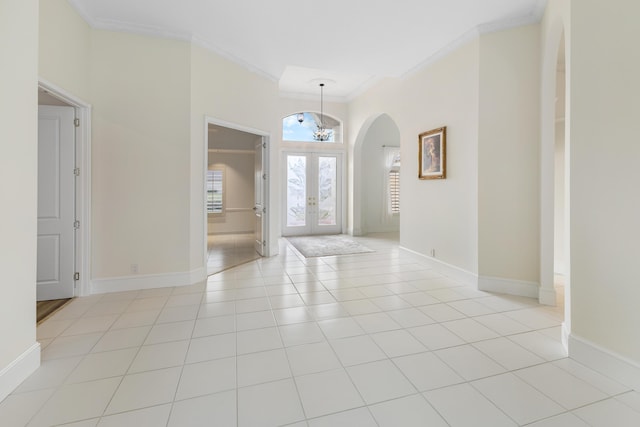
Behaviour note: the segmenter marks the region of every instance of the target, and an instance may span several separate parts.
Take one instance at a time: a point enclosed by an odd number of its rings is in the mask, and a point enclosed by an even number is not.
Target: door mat
[[[330,236],[309,236],[287,237],[287,239],[300,253],[306,257],[317,257],[341,255],[375,252],[346,236],[342,235],[332,235]]]

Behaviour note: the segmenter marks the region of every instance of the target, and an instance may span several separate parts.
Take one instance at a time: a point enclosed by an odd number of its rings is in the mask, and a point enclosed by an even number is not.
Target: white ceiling
[[[188,40],[212,50],[252,70],[279,82],[281,91],[286,94],[318,94],[318,79],[326,80],[325,94],[328,99],[347,99],[377,80],[386,77],[400,77],[414,70],[450,48],[483,32],[536,22],[540,19],[546,0],[329,0],[320,1],[296,0],[68,0],[93,28],[125,31]]]

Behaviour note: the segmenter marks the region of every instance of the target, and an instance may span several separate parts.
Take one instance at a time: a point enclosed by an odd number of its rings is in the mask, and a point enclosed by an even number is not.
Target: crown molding
[[[70,3],[90,27],[94,29],[129,33],[159,38],[171,39],[186,42],[217,54],[222,57],[246,69],[251,72],[259,75],[272,82],[278,82],[278,78],[238,57],[214,44],[196,35],[190,33],[179,31],[174,31],[154,26],[142,25],[129,22],[104,19],[92,19],[90,15],[78,0],[69,0]]]
[[[544,14],[546,8],[547,0],[538,0],[529,14],[523,17],[513,18],[482,24],[468,31],[457,39],[452,42],[424,60],[400,76],[401,79],[406,79],[433,64],[464,45],[477,39],[482,35],[506,30],[523,26],[535,24],[540,22]]]

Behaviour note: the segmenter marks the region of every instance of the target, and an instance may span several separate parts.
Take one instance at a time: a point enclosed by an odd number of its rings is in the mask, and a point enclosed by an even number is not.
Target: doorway
[[[69,106],[55,105],[39,105],[38,112],[38,212],[37,265],[37,301],[64,299],[74,297],[75,255],[75,232],[76,220],[74,211],[76,186],[75,163],[74,108]]]
[[[90,279],[90,177],[91,173],[90,148],[91,111],[90,105],[49,82],[40,80],[38,84],[39,123],[38,136],[38,247],[36,300],[40,301],[88,295]]]
[[[282,232],[284,236],[305,235],[319,235],[338,234],[342,232],[342,153],[294,152],[285,152],[283,161],[285,166],[284,193],[284,214]]]
[[[205,183],[206,211],[206,243],[205,262],[207,266],[207,274],[211,275],[235,266],[266,256],[268,246],[267,241],[267,158],[268,136],[261,132],[207,118]]]

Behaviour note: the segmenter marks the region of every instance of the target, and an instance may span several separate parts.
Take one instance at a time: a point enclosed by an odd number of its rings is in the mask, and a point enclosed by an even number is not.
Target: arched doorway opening
[[[570,177],[570,113],[567,100],[570,88],[567,76],[568,65],[567,61],[568,55],[563,22],[558,18],[549,34],[543,55],[542,96],[541,163],[541,207],[540,284],[539,300],[543,305],[564,305],[563,343],[567,349],[567,338],[571,331],[570,264]]]
[[[354,148],[353,222],[352,227],[352,235],[362,235],[374,232],[398,232],[400,223],[400,170],[401,166],[400,157],[400,131],[394,120],[387,114],[383,113],[371,117],[364,123],[356,140]]]

